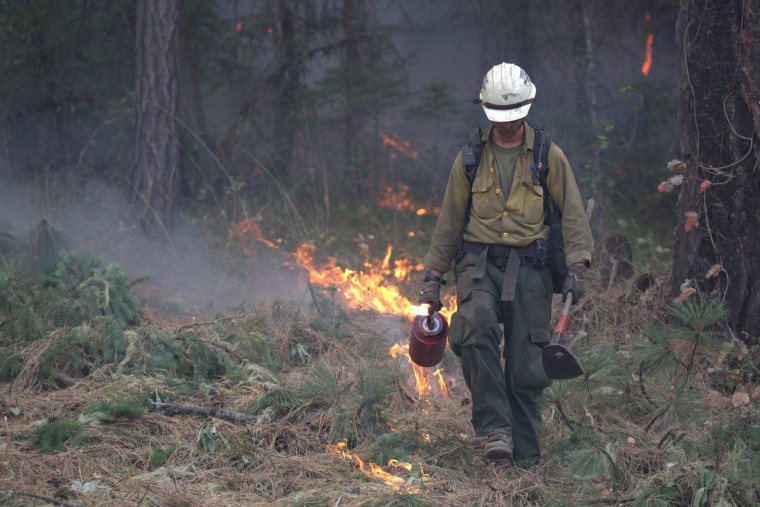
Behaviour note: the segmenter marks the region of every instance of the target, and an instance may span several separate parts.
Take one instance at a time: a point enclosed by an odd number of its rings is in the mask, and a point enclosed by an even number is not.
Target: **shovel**
[[[545,373],[548,378],[554,380],[565,380],[575,378],[584,374],[584,370],[578,360],[571,354],[569,350],[558,343],[565,340],[567,326],[569,321],[569,310],[573,300],[573,295],[571,291],[567,295],[562,312],[557,324],[549,345],[543,348],[542,353],[542,365]]]

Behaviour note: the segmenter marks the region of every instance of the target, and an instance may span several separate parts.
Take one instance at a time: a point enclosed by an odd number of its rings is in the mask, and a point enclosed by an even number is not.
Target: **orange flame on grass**
[[[396,262],[391,269],[389,259],[393,247],[389,246],[386,256],[380,265],[376,267],[366,261],[367,272],[356,271],[348,268],[339,267],[335,258],[329,257],[325,265],[318,267],[314,265],[314,260],[316,249],[313,245],[304,243],[293,253],[300,266],[308,271],[311,282],[324,287],[335,287],[338,293],[342,296],[349,307],[356,309],[370,309],[385,313],[405,316],[411,314],[412,303],[400,293],[398,288],[388,283],[388,276],[400,281],[409,276],[413,269],[422,265],[411,266],[406,262]]]
[[[334,445],[327,444],[327,449],[337,454],[339,454],[345,459],[351,460],[358,466],[360,471],[367,476],[381,481],[396,491],[403,491],[410,494],[414,494],[422,491],[419,487],[410,487],[405,479],[401,477],[388,472],[381,467],[371,462],[366,463],[356,454],[347,450],[346,442],[339,442]],[[411,471],[413,467],[412,463],[405,463],[391,458],[388,463],[388,466],[394,469],[401,469]],[[420,467],[420,473],[421,477],[425,477],[424,473]]]
[[[423,269],[421,264],[414,265],[402,259],[391,264],[392,246],[389,246],[382,261],[374,264],[367,258],[364,263],[365,272],[339,267],[335,258],[329,257],[326,264],[317,267],[314,261],[316,250],[314,246],[306,243],[299,246],[294,255],[299,265],[309,273],[311,283],[324,287],[333,287],[349,307],[355,309],[368,309],[400,316],[428,315],[428,305],[415,305],[400,293],[392,281],[407,281],[412,274]],[[434,372],[419,366],[411,360],[407,344],[395,344],[389,352],[392,357],[405,356],[413,371],[416,389],[420,399],[433,395],[432,383],[435,383],[441,396],[448,397],[448,392],[441,371]],[[449,319],[456,307],[455,296],[446,294],[444,298],[445,306],[440,313]],[[437,381],[431,378],[436,375]]]
[[[406,358],[408,362],[412,367],[415,380],[415,385],[419,399],[429,397],[433,392],[433,384],[431,381],[431,377],[427,370],[413,362],[409,354],[409,344],[396,343],[390,348],[389,353],[393,358],[402,356]],[[431,373],[437,378],[436,384],[440,394],[444,398],[448,398],[449,394],[440,368]]]

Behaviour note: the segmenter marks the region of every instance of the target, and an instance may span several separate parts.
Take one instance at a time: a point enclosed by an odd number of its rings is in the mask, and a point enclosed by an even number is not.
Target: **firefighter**
[[[525,70],[515,64],[502,63],[490,69],[484,77],[479,99],[490,125],[482,135],[482,153],[472,186],[467,178],[461,152],[454,161],[429,250],[424,259],[426,270],[418,301],[436,311],[441,308],[440,293],[443,275],[452,267],[456,283],[458,309],[452,316],[449,337],[450,347],[461,360],[463,376],[472,398],[471,422],[477,436],[486,439],[485,456],[488,460],[510,459],[527,468],[540,461],[542,426],[541,416],[543,391],[551,383],[542,369],[541,350],[550,340],[551,301],[553,293],[552,273],[536,253],[549,237],[549,228],[544,222],[543,189],[531,175],[535,135],[534,129],[525,120],[537,90]],[[546,183],[551,197],[561,212],[567,264],[570,270],[562,286],[563,300],[572,291],[574,303],[584,294],[584,274],[590,264],[593,241],[580,194],[570,164],[561,149],[552,142],[547,157],[549,169]]]

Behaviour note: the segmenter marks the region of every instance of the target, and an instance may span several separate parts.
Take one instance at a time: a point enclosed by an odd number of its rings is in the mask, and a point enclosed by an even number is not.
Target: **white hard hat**
[[[536,93],[536,87],[531,81],[526,71],[517,65],[509,63],[502,63],[495,66],[488,71],[484,78],[479,98],[475,102],[481,104],[488,119],[494,122],[507,122],[521,119],[527,115]]]

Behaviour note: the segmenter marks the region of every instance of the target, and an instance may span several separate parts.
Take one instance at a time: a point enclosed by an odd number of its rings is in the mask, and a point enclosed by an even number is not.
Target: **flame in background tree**
[[[429,208],[416,206],[413,202],[409,194],[410,188],[408,184],[402,184],[399,190],[396,193],[391,185],[386,186],[382,195],[375,202],[378,206],[393,209],[397,211],[414,213],[418,216],[429,215],[438,216],[440,213],[440,207],[435,207]]]
[[[419,153],[411,148],[411,142],[407,140],[403,140],[396,136],[383,133],[381,133],[380,137],[384,145],[391,148],[390,155],[391,159],[396,159],[399,153],[411,159],[415,160],[419,160]]]
[[[254,252],[250,241],[256,241],[276,250],[283,239],[278,238],[275,243],[269,240],[264,236],[261,226],[257,219],[253,218],[247,218],[233,224],[230,228],[227,246],[229,248],[233,242],[237,243],[246,255],[253,256]]]
[[[647,76],[649,75],[651,69],[653,56],[652,51],[655,37],[654,33],[650,31],[647,35],[646,39],[645,48],[645,59],[642,65],[641,71],[642,75]],[[646,11],[644,16],[645,24],[648,28],[651,23],[652,17],[650,12]]]

